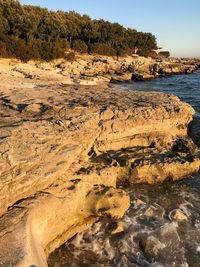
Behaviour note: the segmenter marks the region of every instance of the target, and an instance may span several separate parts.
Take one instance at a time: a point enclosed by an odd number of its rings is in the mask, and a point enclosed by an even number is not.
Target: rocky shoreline
[[[186,59],[174,58],[159,58],[155,59],[136,56],[122,58],[118,58],[102,56],[80,55],[76,54],[76,59],[72,62],[61,59],[50,62],[37,62],[31,61],[27,64],[14,59],[0,59],[0,70],[1,76],[9,75],[15,77],[29,79],[36,79],[49,82],[58,81],[68,84],[81,85],[106,85],[111,83],[126,82],[133,80],[142,81],[173,75],[182,74],[188,74],[192,73],[200,68],[200,58],[190,58]]]
[[[168,180],[176,180],[181,179],[199,170],[200,160],[196,153],[196,146],[188,135],[188,125],[193,120],[194,111],[190,105],[183,103],[175,96],[152,92],[148,93],[118,90],[111,88],[107,83],[131,80],[137,74],[147,78],[147,69],[152,71],[151,59],[139,58],[133,65],[133,58],[114,60],[110,64],[110,59],[89,57],[85,59],[78,60],[72,63],[61,61],[49,63],[30,62],[26,64],[14,60],[0,59],[0,73],[1,78],[0,95],[1,130],[0,135],[1,156],[0,161],[0,186],[1,190],[0,203],[0,266],[47,266],[46,258],[50,252],[77,233],[88,227],[101,216],[110,216],[116,219],[122,216],[130,204],[129,196],[123,191],[122,186],[133,186],[138,183],[156,183]],[[188,73],[196,70],[199,66],[199,60],[193,59],[179,63],[172,60],[163,61],[158,64],[159,71],[153,70],[155,74],[163,75],[160,64],[165,64],[165,74],[180,73]]]

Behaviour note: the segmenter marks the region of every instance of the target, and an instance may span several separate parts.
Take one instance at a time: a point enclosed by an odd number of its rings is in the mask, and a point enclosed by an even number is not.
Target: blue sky
[[[66,11],[73,10],[81,14],[87,14],[93,19],[101,19],[108,20],[112,22],[117,22],[126,27],[130,27],[139,31],[150,32],[156,36],[158,45],[163,46],[163,50],[169,50],[172,56],[183,57],[200,57],[200,0],[18,0],[22,4],[38,5],[53,10],[61,10]]]

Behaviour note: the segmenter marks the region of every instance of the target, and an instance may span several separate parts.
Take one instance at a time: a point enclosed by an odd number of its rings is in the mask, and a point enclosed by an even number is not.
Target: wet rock
[[[178,180],[198,171],[199,169],[199,158],[189,152],[179,152],[181,153],[170,151],[166,152],[162,151],[157,147],[154,148],[142,146],[144,147],[135,148],[131,151],[119,151],[113,156],[116,161],[120,162],[122,156],[125,159],[122,166],[118,167],[118,176],[117,185],[125,185],[127,184],[131,185],[143,183],[147,183],[151,184],[159,182],[166,180]],[[142,154],[137,153],[142,150]],[[193,144],[191,148],[193,150]],[[180,173],[180,169],[182,170]]]
[[[200,246],[198,244],[196,247],[196,250],[199,254],[200,252]]]
[[[111,78],[110,82],[112,83],[116,83],[127,82],[132,80],[132,73],[118,73],[116,74],[111,76]]]
[[[132,76],[132,79],[135,80],[142,81],[154,79],[156,77],[152,74],[148,73],[143,72],[145,73],[140,72],[136,73],[138,72],[134,72]]]
[[[124,213],[128,208],[130,204],[128,195],[123,191],[118,189],[118,190],[111,187],[106,187],[103,185],[101,186],[95,186],[93,191],[91,191],[87,194],[86,205],[86,209],[88,209],[88,212],[92,212],[93,215],[100,216],[109,216],[112,218],[118,219],[123,216]]]
[[[181,210],[177,209],[172,211],[171,211],[169,215],[169,218],[172,220],[181,221],[188,220],[188,218]]]
[[[177,151],[183,152],[187,152],[189,151],[188,144],[187,140],[179,139],[177,139],[174,144],[172,150],[173,148],[173,151],[179,152]]]
[[[41,266],[47,266],[44,249],[47,256],[53,250],[61,245],[77,233],[86,229],[101,216],[108,216],[114,219],[121,217],[128,208],[130,204],[128,195],[123,191],[101,185],[95,185],[72,179],[61,186],[57,185],[56,187],[52,188],[45,192],[38,193],[31,197],[16,202],[2,218],[1,216],[0,224],[3,235],[0,238],[0,263],[4,266],[8,266],[12,264],[14,266],[28,266],[32,265]],[[121,228],[120,224],[115,230],[119,232]],[[9,243],[9,253],[5,253],[7,250],[7,243]],[[9,258],[8,254],[13,256]],[[37,251],[34,250],[37,246]]]
[[[158,255],[159,251],[165,248],[165,245],[159,241],[156,237],[152,236],[150,236],[141,241],[141,245],[144,251],[148,256],[152,257]]]
[[[191,122],[189,126],[189,134],[195,144],[200,148],[200,117],[195,117]]]
[[[153,209],[149,207],[145,212],[144,215],[148,217],[153,217],[154,215],[154,210]]]
[[[122,223],[120,222],[116,222],[114,223],[111,225],[110,225],[108,230],[110,230],[108,231],[112,233],[110,234],[116,234],[124,231],[124,227]]]
[[[146,203],[140,199],[136,199],[135,202],[137,205],[145,205]]]

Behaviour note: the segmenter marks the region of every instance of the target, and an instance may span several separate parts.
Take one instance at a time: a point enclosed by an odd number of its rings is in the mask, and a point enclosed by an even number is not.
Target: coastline
[[[97,57],[95,63],[93,58],[85,62],[77,61],[72,64],[68,62],[38,63],[32,62],[25,64],[14,60],[0,59],[2,85],[1,83],[1,156],[1,184],[2,190],[1,209],[1,247],[0,262],[17,266],[22,266],[34,264],[38,266],[45,266],[46,262],[44,250],[46,255],[76,233],[87,227],[101,216],[121,217],[129,206],[129,198],[123,190],[116,189],[117,185],[132,185],[136,183],[155,183],[170,179],[174,180],[181,179],[199,170],[200,161],[195,155],[195,146],[188,135],[188,126],[192,119],[194,111],[189,105],[180,101],[176,96],[159,93],[146,93],[115,90],[107,86],[110,81],[124,81],[133,76],[132,71],[127,71],[132,60],[124,59],[110,63],[106,63],[106,59]],[[173,73],[188,72],[196,70],[196,63],[185,64],[181,62],[180,66],[173,69]],[[137,70],[144,73],[148,65],[144,58],[139,58]],[[169,73],[169,64],[166,64],[165,73]],[[178,172],[180,165],[183,171],[182,177]],[[143,157],[147,159],[145,164],[141,164]],[[57,226],[53,225],[56,219]]]
[[[1,77],[12,76],[15,78],[36,79],[48,82],[59,81],[71,85],[106,85],[114,83],[127,82],[132,81],[130,80],[143,81],[172,75],[183,74],[188,74],[192,73],[200,68],[200,58],[189,58],[185,59],[175,58],[159,58],[155,59],[136,56],[119,57],[117,60],[115,57],[101,56],[99,55],[93,56],[86,54],[79,54],[77,53],[74,61],[67,61],[63,59],[60,59],[49,62],[35,61],[29,61],[28,63],[24,63],[16,59],[0,59],[0,69]]]

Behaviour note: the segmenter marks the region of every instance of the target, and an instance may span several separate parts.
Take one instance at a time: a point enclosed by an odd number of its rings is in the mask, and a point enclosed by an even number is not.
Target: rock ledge
[[[103,86],[85,86],[69,85],[53,78],[48,80],[44,75],[25,79],[21,75],[13,77],[10,73],[1,76],[0,99],[0,149],[1,153],[0,164],[0,187],[1,191],[0,200],[0,266],[26,266],[35,265],[39,267],[47,266],[46,257],[51,251],[78,232],[86,228],[102,216],[121,217],[128,208],[130,203],[129,198],[122,189],[116,189],[120,185],[133,185],[139,183],[153,183],[162,182],[167,179],[177,180],[185,177],[194,172],[198,172],[200,160],[195,154],[195,145],[188,136],[188,124],[192,121],[194,110],[187,104],[182,102],[175,96],[152,92],[148,93],[117,90]]]

